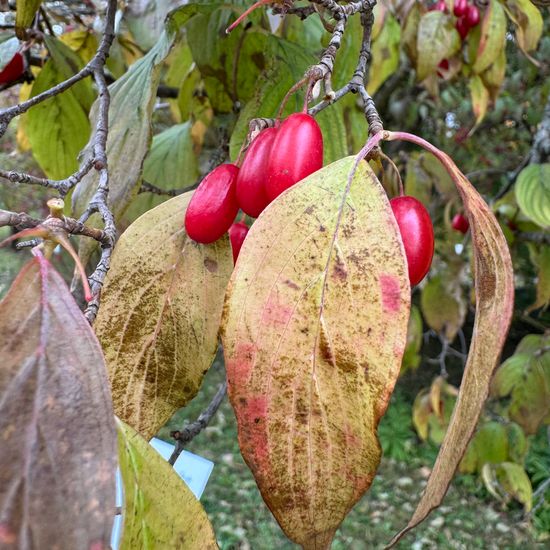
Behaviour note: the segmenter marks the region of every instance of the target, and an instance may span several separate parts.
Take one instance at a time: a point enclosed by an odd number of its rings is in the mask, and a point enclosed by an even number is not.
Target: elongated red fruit
[[[423,204],[413,197],[409,196],[402,196],[391,199],[390,204],[399,227],[408,263],[409,277],[411,285],[416,285],[423,279],[428,272],[432,261],[434,250],[434,237],[433,226],[429,214]]]
[[[195,241],[206,244],[216,241],[229,229],[239,209],[236,196],[236,181],[239,170],[235,164],[224,164],[217,167],[205,177],[195,191],[189,203],[185,217],[185,227],[188,235]]]
[[[240,250],[249,230],[248,226],[243,222],[239,222],[232,224],[228,231],[232,248],[234,263],[236,263]]]
[[[478,25],[480,20],[480,14],[478,8],[474,5],[470,5],[467,12],[466,17],[467,22],[468,26],[472,28]]]
[[[453,10],[454,15],[458,17],[462,17],[465,16],[468,10],[468,0],[455,0]]]
[[[267,170],[266,192],[269,199],[273,200],[284,191],[299,181],[322,167],[323,159],[323,139],[321,129],[313,117],[304,113],[294,113],[284,120],[278,130],[273,143]]]
[[[463,214],[459,213],[453,217],[452,224],[453,229],[460,232],[464,234],[468,231],[469,227],[469,223],[467,218]]]
[[[269,159],[274,139],[277,133],[277,129],[273,128],[267,128],[260,133],[253,141],[249,147],[239,172],[236,185],[237,199],[241,209],[247,214],[252,217],[257,218],[270,201],[266,193],[265,186]]]
[[[9,83],[21,77],[25,69],[25,65],[23,56],[20,52],[16,52],[12,59],[8,63],[0,73],[0,85]]]

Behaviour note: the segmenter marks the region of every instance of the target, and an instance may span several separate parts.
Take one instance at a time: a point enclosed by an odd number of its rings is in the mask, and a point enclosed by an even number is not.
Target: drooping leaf
[[[440,504],[444,496],[471,437],[488,393],[491,377],[504,343],[512,317],[514,285],[511,258],[505,238],[493,213],[476,190],[456,166],[450,157],[421,138],[402,132],[389,132],[385,137],[390,140],[404,139],[420,145],[435,155],[447,169],[459,191],[470,223],[473,245],[475,272],[476,315],[474,323],[473,335],[459,395],[442,445],[426,488],[414,513],[406,528],[391,541],[392,546],[408,531],[425,519],[430,512]]]
[[[117,243],[102,293],[101,305],[94,327],[103,347],[111,382],[115,413],[149,440],[177,409],[187,403],[197,392],[203,377],[214,359],[225,288],[232,270],[232,256],[227,236],[210,245],[198,245],[187,236],[184,227],[185,212],[192,193],[186,193],[170,200],[145,213],[128,228]]]
[[[412,305],[408,324],[407,339],[407,343],[403,358],[401,369],[402,374],[408,370],[413,370],[417,369],[421,362],[421,358],[419,353],[422,346],[423,336],[423,328],[422,317],[420,311],[417,306],[413,306]]]
[[[430,400],[429,390],[425,388],[417,395],[413,404],[412,419],[415,429],[422,440],[427,440],[429,432],[429,419],[432,413],[432,410]]]
[[[461,47],[461,40],[455,28],[452,20],[442,12],[438,11],[430,11],[423,15],[420,20],[418,28],[417,43],[418,60],[417,65],[417,74],[418,80],[423,80],[431,74],[435,74],[438,65],[443,59],[447,59],[453,56]]]
[[[65,33],[58,38],[58,39],[79,55],[83,62],[87,63],[92,59],[96,52],[98,47],[98,42],[95,34],[86,29],[79,29]]]
[[[33,548],[89,548],[106,549],[109,545],[115,501],[116,437],[111,400],[102,352],[96,338],[61,277],[44,258],[40,257],[29,262],[23,269],[0,305],[0,415],[0,547],[25,550]]]
[[[483,466],[488,463],[495,464],[506,461],[509,455],[508,434],[505,426],[499,422],[493,421],[482,425],[470,442],[466,455],[460,465],[460,471],[466,473],[481,472]],[[475,461],[472,460],[475,455]]]
[[[501,51],[505,46],[506,22],[506,17],[504,9],[499,1],[491,1],[486,9],[481,23],[480,36],[479,42],[473,65],[474,72],[479,74],[488,68],[499,56]]]
[[[78,169],[78,155],[90,136],[90,125],[87,114],[94,97],[90,82],[86,80],[78,83],[69,89],[31,108],[26,115],[25,130],[34,156],[48,177],[54,179],[61,179],[70,175]],[[47,43],[51,56],[37,76],[32,88],[31,97],[38,95],[75,74],[83,66],[83,62],[72,50],[55,38],[47,37]]]
[[[46,35],[44,40],[49,52],[51,58],[54,62],[61,81],[69,78],[79,71],[85,65],[80,56],[60,40]],[[94,101],[95,96],[90,79],[84,79],[70,87],[72,92],[87,114]]]
[[[544,22],[540,10],[529,0],[510,0],[508,4],[514,16],[514,22],[516,25],[516,36],[519,47],[526,52],[536,50],[543,31]]]
[[[537,269],[536,300],[527,310],[528,313],[539,308],[546,308],[550,303],[550,246],[546,245],[542,245],[538,251],[533,246],[530,250],[531,254],[531,258]]]
[[[515,193],[517,202],[520,208],[525,215],[539,225],[543,227],[550,227],[550,163],[544,164],[532,164],[523,169],[518,176],[515,186]]]
[[[389,76],[395,72],[399,65],[399,57],[401,33],[401,29],[399,23],[390,13],[387,14],[383,28],[377,38],[373,40],[372,47],[372,60],[369,70],[369,76],[367,90],[369,94],[373,95]]]
[[[525,511],[528,512],[532,506],[532,488],[530,480],[522,465],[509,462],[504,462],[495,465],[487,464],[483,469],[483,479],[488,490],[498,499],[506,503],[512,498],[523,504]]]
[[[541,425],[546,423],[550,409],[550,352],[544,347],[548,345],[549,337],[533,335],[525,337],[516,349],[516,353],[505,361],[497,371],[491,386],[492,395],[496,397],[510,397],[508,411],[510,418],[520,425],[527,434],[535,434]],[[531,345],[525,349],[526,342]]]
[[[194,550],[198,549],[211,550],[218,548],[212,527],[205,512],[200,503],[170,465],[141,436],[125,423],[119,420],[118,425],[119,457],[121,474],[123,479],[125,500],[123,508],[124,527],[120,546],[121,550],[165,548],[185,550]]]
[[[497,58],[481,75],[483,82],[489,91],[490,97],[494,102],[498,96],[505,78],[507,61],[506,58],[506,50],[503,48],[500,52]]]
[[[345,202],[344,191],[355,159],[348,157],[319,170],[283,194],[265,210],[252,227],[243,246],[227,292],[222,332],[230,398],[237,417],[241,451],[253,473],[265,500],[288,537],[308,549],[328,549],[337,526],[370,485],[381,455],[376,430],[398,375],[406,340],[410,290],[402,244],[386,194],[367,163],[360,161]]]
[[[30,27],[38,10],[42,0],[17,0],[16,5],[16,19],[15,24],[17,36],[22,39],[26,39],[26,29]]]
[[[151,116],[156,97],[156,90],[159,82],[161,65],[168,54],[174,38],[173,33],[164,32],[155,46],[148,54],[132,65],[128,71],[110,87],[109,130],[107,144],[107,154],[109,161],[109,204],[116,220],[120,217],[138,190],[141,180],[143,161],[150,145],[151,133]],[[73,193],[72,204],[74,214],[80,217],[97,189],[99,174],[95,171],[90,171],[76,187]],[[93,106],[90,118],[95,128],[98,108],[97,101]],[[86,158],[92,153],[93,139],[88,144]]]
[[[476,118],[476,126],[482,121],[486,114],[489,101],[489,91],[485,86],[482,79],[479,75],[473,75],[470,79],[469,86],[474,114]]]

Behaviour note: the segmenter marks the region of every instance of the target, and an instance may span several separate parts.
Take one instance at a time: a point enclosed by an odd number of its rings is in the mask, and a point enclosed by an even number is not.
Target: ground
[[[225,550],[289,550],[297,547],[286,538],[263,502],[253,478],[238,449],[235,418],[226,399],[209,427],[192,441],[188,450],[214,461],[214,470],[202,497],[202,502],[211,520],[221,548]],[[535,544],[529,524],[523,520],[521,509],[504,510],[487,495],[479,482],[471,476],[459,476],[454,481],[442,506],[431,514],[427,521],[410,534],[396,547],[400,549],[426,550],[430,549],[499,550],[542,548],[541,544]],[[403,527],[411,516],[419,495],[425,484],[434,455],[433,449],[425,449],[421,452],[410,451],[410,459],[402,461],[384,457],[379,472],[370,489],[348,516],[337,533],[332,550],[351,550],[382,549],[395,533]],[[186,419],[194,420],[209,401],[224,376],[222,364],[216,363],[206,378],[203,389],[187,408],[181,410],[161,432],[161,436],[169,440],[169,430],[183,427]],[[391,407],[410,406],[393,401]],[[382,425],[382,435],[388,434],[388,426]],[[413,438],[411,443],[420,447],[424,445]]]

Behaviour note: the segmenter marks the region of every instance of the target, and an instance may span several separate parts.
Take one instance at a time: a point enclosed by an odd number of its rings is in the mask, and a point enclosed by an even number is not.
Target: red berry
[[[238,222],[233,224],[232,224],[228,231],[231,243],[233,255],[234,263],[236,263],[240,250],[249,230],[248,226],[243,222]]]
[[[4,84],[8,84],[21,77],[25,69],[25,63],[23,55],[19,52],[16,52],[12,59],[8,63],[0,73],[0,85]]]
[[[468,10],[468,0],[455,0],[454,5],[453,11],[454,15],[458,17],[462,17],[465,16]]]
[[[469,227],[469,223],[467,218],[463,214],[459,213],[453,217],[452,224],[452,228],[457,231],[463,234],[467,233]]]
[[[459,34],[462,40],[464,40],[468,34],[470,27],[466,19],[467,18],[461,18],[457,20],[455,27]]]
[[[224,164],[217,167],[204,178],[194,193],[189,203],[185,216],[185,226],[188,236],[198,242],[207,244],[216,241],[228,230],[239,210],[236,195],[236,181],[239,169],[235,164]]]
[[[413,197],[409,196],[401,196],[391,199],[390,204],[399,227],[408,263],[409,277],[411,285],[416,285],[423,279],[429,270],[432,261],[434,250],[434,239],[433,226],[429,214],[423,204]]]
[[[468,8],[466,16],[466,20],[469,27],[474,27],[478,25],[480,20],[480,14],[478,8],[474,5],[469,5]]]
[[[449,69],[449,62],[447,59],[443,59],[438,65],[438,68],[443,70],[441,71],[448,71]],[[444,74],[440,71],[438,69],[437,73],[440,78],[443,78]]]
[[[267,128],[260,133],[253,141],[249,147],[239,172],[236,184],[237,199],[241,209],[250,216],[256,218],[270,202],[265,190],[265,183],[268,163],[273,142],[278,130],[274,128]]]
[[[284,120],[278,130],[273,143],[267,169],[266,192],[269,199],[273,200],[284,191],[299,181],[322,167],[323,159],[323,140],[321,130],[314,118],[304,113],[294,113]]]

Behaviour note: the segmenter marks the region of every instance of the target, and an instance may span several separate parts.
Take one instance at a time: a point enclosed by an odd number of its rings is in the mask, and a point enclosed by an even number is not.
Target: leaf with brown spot
[[[387,132],[383,137],[389,140],[405,140],[418,144],[434,154],[442,163],[452,177],[462,198],[471,228],[475,267],[476,313],[470,350],[459,394],[447,432],[426,488],[414,513],[406,528],[393,538],[390,545],[394,544],[408,531],[425,519],[431,511],[441,503],[473,433],[487,395],[492,374],[496,366],[505,341],[513,312],[514,286],[511,258],[506,240],[498,223],[491,210],[476,190],[457,167],[450,157],[421,138],[404,132]]]
[[[21,271],[0,306],[0,547],[4,549],[95,548],[99,550],[109,548],[115,502],[116,437],[112,406],[103,356],[96,338],[61,277],[44,257],[31,260]]]
[[[192,193],[186,193],[163,203],[138,218],[121,237],[115,249],[102,294],[102,301],[94,328],[103,346],[112,387],[115,413],[149,440],[178,408],[184,405],[197,393],[203,377],[215,357],[224,294],[233,266],[232,256],[227,236],[210,245],[201,245],[191,240],[184,230],[184,216]]]
[[[349,156],[318,171],[284,193],[265,210],[251,228],[243,247],[227,292],[222,332],[230,398],[237,417],[240,449],[254,475],[264,499],[287,535],[306,549],[327,549],[339,524],[371,484],[380,459],[380,447],[376,432],[398,375],[406,342],[410,295],[406,264],[399,232],[386,195],[368,163],[361,161],[346,193],[346,185],[355,160]]]
[[[123,508],[124,528],[120,545],[120,550],[148,549],[213,550],[218,548],[212,527],[206,514],[200,503],[170,465],[136,432],[122,421],[118,421],[120,467],[124,485],[125,502]]]

